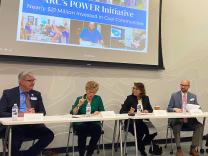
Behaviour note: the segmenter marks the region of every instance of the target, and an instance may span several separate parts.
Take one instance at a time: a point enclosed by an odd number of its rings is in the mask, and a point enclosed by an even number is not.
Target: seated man
[[[190,148],[190,154],[193,156],[199,156],[199,154],[196,150],[196,147],[199,146],[199,145],[202,140],[202,136],[203,128],[202,124],[198,122],[196,118],[186,118],[184,119],[170,119],[170,123],[172,127],[174,136],[175,138],[177,149],[176,156],[183,156],[183,153],[181,149],[180,140],[180,132],[182,127],[185,127],[189,129],[193,129],[194,131],[193,133],[192,144]],[[190,86],[190,82],[187,80],[182,80],[180,86],[180,88],[181,90],[177,92],[172,94],[170,100],[167,110],[169,112],[171,112],[182,113],[183,107],[181,106],[187,105],[185,104],[190,103],[198,105],[197,99],[196,95],[192,94],[193,93],[188,92],[188,90]]]
[[[80,34],[80,45],[87,46],[102,46],[104,44],[103,39],[103,37],[101,33],[97,30],[96,25],[94,22],[89,22],[88,27],[84,27],[81,33]]]
[[[40,92],[33,90],[34,85],[35,83],[35,79],[31,72],[21,72],[18,76],[19,86],[11,89],[5,90],[4,89],[3,94],[0,101],[0,117],[11,117],[12,115],[12,107],[15,103],[18,105],[19,109],[19,116],[23,116],[25,112],[26,113],[43,113],[45,116],[46,112],[42,101],[42,98]],[[28,155],[33,156],[37,156],[40,152],[42,150],[49,145],[52,141],[54,137],[54,133],[43,124],[35,124],[33,125],[25,125],[13,126],[12,129],[12,156],[18,156],[20,155],[20,151],[21,145],[24,140],[25,139],[29,138],[34,139],[38,139],[38,141],[26,151],[25,151],[23,155],[28,156]]]

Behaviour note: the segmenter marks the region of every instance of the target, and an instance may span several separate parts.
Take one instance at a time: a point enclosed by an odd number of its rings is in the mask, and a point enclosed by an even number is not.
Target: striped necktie
[[[182,97],[182,107],[185,107],[187,103],[187,99],[185,94],[183,94]],[[185,117],[183,120],[184,123],[187,123],[188,121],[187,117],[186,119]]]
[[[28,109],[32,108],[31,107],[30,97],[28,92],[24,92],[26,100],[25,99],[26,103],[26,108]]]

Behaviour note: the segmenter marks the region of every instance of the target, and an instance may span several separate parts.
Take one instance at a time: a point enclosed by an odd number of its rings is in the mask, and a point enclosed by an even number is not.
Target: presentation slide
[[[0,20],[4,23],[3,27],[0,31],[3,36],[0,36],[0,54],[3,55],[22,56],[78,60],[119,63],[136,64],[158,65],[158,48],[159,4],[160,0],[74,0],[19,0],[15,1],[11,0],[3,0],[3,1],[0,7]]]
[[[44,43],[53,44],[62,44],[68,46],[88,47],[127,51],[142,52],[147,52],[148,38],[148,0],[138,1],[134,0],[118,1],[107,1],[99,0],[101,1],[91,0],[44,0],[40,1],[34,0],[20,0],[19,15],[17,37],[17,41],[23,41]],[[120,46],[114,42],[121,42]],[[109,32],[111,33],[104,33]]]

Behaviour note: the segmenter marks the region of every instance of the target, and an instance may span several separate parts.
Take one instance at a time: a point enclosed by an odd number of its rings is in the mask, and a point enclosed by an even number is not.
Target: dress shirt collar
[[[24,94],[24,92],[19,86],[19,92],[20,94]]]

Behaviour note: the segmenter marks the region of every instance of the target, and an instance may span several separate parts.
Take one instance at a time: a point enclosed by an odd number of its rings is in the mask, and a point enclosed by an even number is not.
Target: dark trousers
[[[153,139],[156,135],[156,133],[150,135],[149,132],[147,125],[141,120],[135,120],[136,128],[137,136],[137,140],[138,150],[142,151],[141,152],[145,151],[145,145],[146,145],[150,144]],[[134,128],[133,121],[131,121],[129,125],[129,127],[128,131],[133,135],[134,135]]]
[[[18,156],[22,155],[27,156],[36,156],[46,147],[51,143],[54,138],[54,133],[43,124],[39,124],[37,125],[26,125],[14,126],[12,129],[12,156]],[[20,151],[21,146],[23,142],[24,141],[29,139],[34,140],[38,139],[38,141],[26,151],[25,152],[21,154]]]
[[[97,123],[90,122],[86,122],[79,125],[74,126],[74,131],[75,129],[77,136],[78,134],[78,146],[79,154],[80,156],[84,156],[85,155],[86,147],[86,141],[87,137],[91,137],[87,150],[87,156],[91,156],[93,153],[96,147],[98,141],[101,135],[101,126]]]

